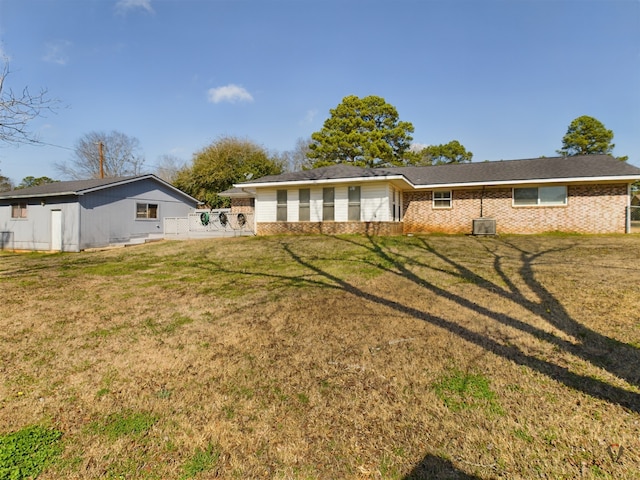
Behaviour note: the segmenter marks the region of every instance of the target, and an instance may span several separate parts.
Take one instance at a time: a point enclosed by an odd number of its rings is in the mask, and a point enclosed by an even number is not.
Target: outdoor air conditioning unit
[[[473,219],[473,224],[472,229],[473,235],[496,235],[496,220],[489,218],[481,218],[477,219]]]

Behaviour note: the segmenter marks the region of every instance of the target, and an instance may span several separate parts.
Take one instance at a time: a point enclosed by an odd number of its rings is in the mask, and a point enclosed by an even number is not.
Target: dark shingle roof
[[[64,196],[75,196],[116,185],[129,183],[148,178],[153,179],[160,183],[165,184],[170,188],[190,199],[197,201],[197,199],[193,198],[157,177],[150,174],[126,177],[114,177],[102,179],[92,179],[55,182],[27,188],[3,192],[0,192],[0,199],[39,197]]]
[[[299,172],[294,172],[264,177],[244,183],[254,185],[258,184],[298,182],[325,180],[337,180],[351,178],[362,178],[396,176],[401,176],[417,187],[445,185],[487,184],[562,179],[582,179],[630,176],[640,177],[640,169],[607,155],[586,155],[570,157],[555,157],[515,160],[484,162],[417,167],[363,168],[351,166],[338,165]]]
[[[285,173],[280,175],[274,175],[262,177],[252,181],[244,182],[250,184],[262,183],[285,182],[328,180],[380,176],[384,176],[389,174],[381,170],[357,167],[349,165],[334,165],[332,166],[324,167],[302,171]]]
[[[49,183],[27,188],[14,190],[0,193],[0,197],[17,197],[61,195],[76,195],[80,194],[84,191],[103,187],[120,182],[137,178],[138,177],[111,177],[113,178],[64,181]]]
[[[516,160],[444,165],[425,167],[402,167],[396,168],[415,185],[426,185],[499,182],[562,179],[598,178],[631,175],[640,175],[640,169],[607,155],[586,155],[571,157],[556,157]]]

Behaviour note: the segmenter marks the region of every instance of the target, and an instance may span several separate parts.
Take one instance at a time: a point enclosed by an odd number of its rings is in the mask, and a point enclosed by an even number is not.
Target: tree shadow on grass
[[[494,257],[493,266],[494,270],[505,284],[506,288],[488,280],[437,251],[424,239],[420,239],[425,251],[450,265],[455,271],[449,273],[462,279],[470,280],[484,290],[520,305],[572,339],[568,341],[546,331],[507,315],[498,315],[486,309],[480,312],[506,325],[532,335],[599,368],[603,369],[635,386],[640,386],[640,372],[637,367],[640,363],[640,350],[635,347],[600,334],[573,319],[562,304],[536,277],[533,265],[546,255],[554,253],[569,253],[573,246],[550,249],[538,252],[529,252],[507,240],[497,240],[503,245],[518,253],[520,264],[517,275],[537,299],[530,300],[506,272],[503,265],[504,257],[498,254],[498,248],[491,249],[485,241],[480,244]],[[451,298],[459,303],[465,300],[463,297]]]
[[[505,286],[493,282],[440,252],[424,238],[419,238],[411,246],[421,249],[427,259],[429,255],[439,259],[454,270],[434,267],[423,260],[392,252],[384,247],[376,237],[368,236],[365,244],[348,237],[331,237],[374,253],[373,259],[350,260],[364,263],[380,271],[399,276],[430,292],[473,312],[546,342],[563,351],[574,355],[625,380],[635,386],[639,386],[637,365],[640,365],[640,352],[637,348],[602,335],[586,327],[573,319],[562,305],[536,277],[533,267],[535,261],[548,254],[561,252],[558,248],[532,253],[528,252],[505,240],[495,240],[496,250],[489,250],[493,258],[493,269]],[[454,321],[396,301],[387,297],[391,292],[370,293],[316,265],[317,258],[307,259],[292,249],[290,242],[282,238],[281,247],[292,260],[309,272],[295,276],[275,273],[236,271],[217,265],[200,266],[217,273],[263,277],[275,281],[309,285],[319,288],[338,289],[370,302],[381,305],[413,318],[421,320],[448,331],[469,342],[510,361],[540,373],[575,390],[640,413],[640,394],[587,375],[581,375],[553,362],[525,352],[518,346],[502,339],[493,338],[488,334],[474,331]],[[442,272],[473,284],[490,293],[511,301],[543,319],[575,340],[570,341],[515,317],[478,304],[468,298],[436,285],[414,272],[412,268],[424,268]],[[516,281],[507,274],[503,265],[504,258],[497,253],[497,246],[505,246],[519,252],[519,264],[518,276],[537,297],[537,301],[530,300],[517,286]],[[567,253],[573,246],[564,247]]]
[[[483,276],[438,250],[425,238],[415,238],[411,248],[418,248],[419,258],[402,253],[393,252],[375,237],[366,237],[364,242],[348,237],[331,237],[365,249],[372,254],[365,258],[353,258],[348,261],[361,262],[382,272],[397,275],[423,289],[488,319],[534,337],[597,367],[601,368],[635,386],[639,385],[637,366],[640,362],[640,351],[633,346],[614,340],[586,327],[573,318],[562,304],[538,278],[534,265],[547,255],[571,252],[573,245],[536,252],[529,252],[512,242],[500,239],[479,243],[493,258],[491,274]],[[392,298],[393,292],[368,292],[318,265],[328,260],[315,257],[307,257],[295,251],[290,242],[283,238],[281,247],[293,261],[303,268],[305,273],[297,275],[219,269],[226,273],[265,277],[271,280],[297,284],[305,284],[320,288],[341,290],[357,297],[443,329],[472,344],[512,362],[544,375],[575,390],[619,406],[640,414],[640,394],[591,376],[578,374],[561,365],[526,352],[517,345],[500,338],[494,338],[487,332],[482,333],[472,330],[457,322],[396,301]],[[490,307],[480,305],[450,289],[440,287],[414,271],[420,269],[437,271],[474,285],[485,291],[518,305],[563,333],[563,337],[518,318],[514,314],[501,312]],[[405,478],[405,480],[437,478],[471,480],[476,478],[457,469],[449,461],[428,454]],[[505,265],[506,261],[517,259],[517,274],[509,274]],[[433,266],[428,263],[428,258],[440,260],[447,268]],[[500,255],[500,248],[509,248],[514,255]],[[494,274],[500,279],[499,283],[488,278]]]
[[[467,474],[459,470],[448,460],[432,455],[427,455],[414,467],[410,473],[403,477],[403,480],[476,480],[480,480],[480,477]]]
[[[316,274],[316,284],[321,277],[336,287],[365,300],[388,307],[398,312],[429,323],[448,331],[467,341],[508,360],[543,374],[569,387],[586,394],[624,407],[640,413],[640,394],[610,384],[605,381],[573,372],[567,368],[524,352],[516,345],[502,342],[447,319],[395,301],[380,294],[369,293],[313,264],[294,251],[287,242],[283,240],[282,247],[294,261]],[[417,260],[396,256],[385,250],[374,237],[368,237],[369,245],[364,245],[349,238],[337,237],[341,240],[366,248],[375,253],[379,261],[374,264],[377,268],[409,280],[419,286],[459,305],[503,324],[533,335],[540,339],[550,342],[565,350],[576,354],[596,365],[612,365],[611,361],[604,361],[581,347],[511,316],[479,305],[466,298],[439,287],[416,274],[406,266],[409,260],[415,265]],[[424,251],[438,256],[457,269],[455,275],[472,280],[477,284],[506,297],[539,314],[545,306],[528,300],[518,292],[513,282],[507,284],[511,288],[505,289],[487,280],[436,251],[423,239]],[[527,273],[529,285],[548,303],[552,298],[557,312],[562,306],[535,278],[531,271],[531,259],[525,256],[526,261],[521,268],[521,274]],[[606,343],[614,341],[585,328],[571,319],[564,311],[564,322],[581,331],[588,331],[587,335],[603,337],[597,339],[597,343]],[[638,358],[637,350],[628,345],[633,358]],[[498,268],[498,274],[506,277],[505,273]],[[373,266],[373,262],[362,260]],[[432,268],[422,262],[423,267]],[[637,360],[632,366],[640,364]],[[559,326],[563,323],[556,321]]]

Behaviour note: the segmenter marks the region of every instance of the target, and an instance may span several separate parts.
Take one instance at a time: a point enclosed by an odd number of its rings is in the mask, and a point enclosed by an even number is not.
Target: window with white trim
[[[27,204],[28,203],[25,202],[21,203],[15,203],[11,205],[11,218],[18,219],[23,219],[27,218]]]
[[[332,186],[328,188],[323,188],[323,221],[334,221],[335,215],[335,190]]]
[[[348,221],[361,221],[361,191],[360,186],[348,186]]]
[[[310,221],[310,189],[306,188],[307,189],[299,189],[299,221]]]
[[[437,209],[440,208],[451,208],[452,204],[452,190],[448,190],[444,191],[433,191],[433,208]]]
[[[136,219],[158,219],[158,204],[138,203],[136,205]]]
[[[287,222],[287,190],[277,190],[277,216],[276,220],[279,222]]]
[[[567,205],[567,186],[551,186],[547,187],[533,187],[513,188],[513,206],[560,206]]]

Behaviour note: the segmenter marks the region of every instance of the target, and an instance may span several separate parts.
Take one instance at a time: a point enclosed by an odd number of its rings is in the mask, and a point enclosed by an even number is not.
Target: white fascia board
[[[311,185],[342,184],[340,183],[358,183],[380,181],[400,181],[414,187],[403,175],[395,175],[391,176],[357,177],[332,179],[304,180],[276,182],[234,184],[235,188],[247,189],[285,187]]]
[[[43,194],[35,194],[2,196],[0,193],[0,199],[13,199],[44,198],[57,197],[76,196],[80,195],[74,191],[69,191],[67,192],[63,192]]]
[[[489,182],[479,182],[440,184],[413,185],[416,190],[421,190],[430,189],[428,190],[439,189],[473,187],[519,185],[527,185],[551,183],[586,183],[609,182],[621,182],[623,181],[632,183],[640,179],[640,175],[631,175],[627,176],[617,176],[613,177],[609,176],[601,177],[582,177],[562,178],[540,179],[512,180]]]
[[[611,182],[634,182],[640,179],[640,175],[609,176],[595,177],[579,177],[535,179],[494,181],[476,182],[462,182],[442,184],[414,184],[402,175],[394,175],[390,176],[364,177],[355,177],[335,179],[305,180],[281,182],[250,183],[234,184],[234,187],[245,189],[270,188],[303,186],[306,185],[315,185],[347,183],[356,183],[380,181],[399,181],[405,184],[412,189],[419,190],[424,190],[460,188],[491,186],[521,185],[530,184],[559,183],[582,183]]]

